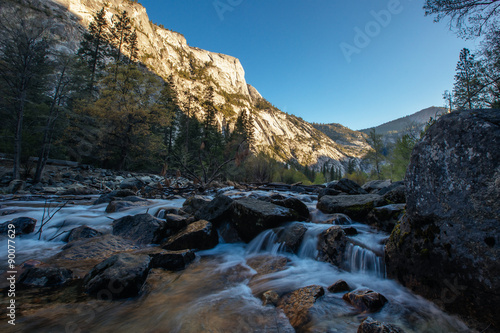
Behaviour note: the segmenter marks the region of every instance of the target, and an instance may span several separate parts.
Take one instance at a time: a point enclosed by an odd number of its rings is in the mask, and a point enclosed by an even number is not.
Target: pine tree
[[[369,132],[367,141],[373,149],[365,155],[365,160],[369,162],[374,167],[374,171],[377,179],[381,179],[381,170],[382,164],[386,157],[383,155],[384,147],[381,134],[377,134],[375,130],[373,129]]]
[[[110,30],[111,38],[111,42],[114,48],[113,53],[114,58],[116,63],[120,62],[123,51],[124,46],[128,44],[132,34],[132,28],[130,19],[127,12],[125,10],[120,14],[113,16],[113,25]]]
[[[94,89],[98,71],[103,69],[105,65],[105,58],[109,51],[110,36],[109,31],[108,23],[105,17],[105,9],[104,7],[95,14],[92,21],[89,25],[87,32],[85,32],[77,54],[87,63],[91,75],[89,85],[89,90],[91,93]]]
[[[481,71],[481,66],[480,62],[476,61],[474,56],[467,48],[463,48],[460,53],[459,62],[457,63],[454,87],[453,92],[454,102],[456,109],[463,109],[467,108],[470,109],[479,108],[484,105],[484,95]]]
[[[15,179],[20,179],[20,168],[22,151],[24,120],[27,105],[37,100],[39,93],[47,88],[46,76],[52,69],[48,59],[50,42],[46,33],[50,27],[37,16],[32,16],[22,9],[14,13],[15,21],[10,21],[4,16],[0,22],[0,27],[4,36],[0,39],[0,80],[4,84],[0,86],[3,102],[8,110],[9,118],[13,118],[14,138],[14,161],[13,174]]]

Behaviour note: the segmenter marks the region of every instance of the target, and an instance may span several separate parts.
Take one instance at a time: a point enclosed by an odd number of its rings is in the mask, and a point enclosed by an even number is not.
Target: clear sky
[[[152,21],[184,35],[189,45],[239,58],[245,70],[247,83],[251,84],[269,101],[282,110],[300,117],[310,122],[339,123],[355,130],[375,126],[431,106],[443,106],[442,92],[452,89],[456,64],[462,47],[477,50],[478,42],[460,39],[448,29],[447,22],[433,23],[433,17],[424,17],[423,0],[234,0],[138,0],[145,6]]]

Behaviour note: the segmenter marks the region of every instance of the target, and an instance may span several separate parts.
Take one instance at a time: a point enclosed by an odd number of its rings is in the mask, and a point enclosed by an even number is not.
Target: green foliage
[[[151,73],[141,71],[136,64],[118,65],[116,73],[110,73],[101,80],[100,85],[101,89],[99,98],[94,102],[81,105],[81,112],[95,120],[93,125],[97,127],[96,155],[102,162],[102,166],[120,169],[127,168],[131,169],[148,167],[148,169],[157,169],[161,166],[162,154],[165,150],[161,129],[168,126],[172,116],[162,99],[162,95],[165,91],[158,77]]]
[[[377,179],[381,179],[381,168],[385,157],[383,153],[384,149],[384,145],[382,139],[382,135],[376,133],[374,128],[369,133],[367,141],[371,146],[372,150],[367,153],[363,159],[368,162],[374,167],[375,176],[376,174]]]
[[[482,75],[482,67],[480,62],[475,60],[475,56],[467,49],[463,48],[460,53],[459,62],[457,63],[454,87],[453,90],[453,101],[456,109],[471,109],[483,107],[485,98],[483,89],[484,85]]]

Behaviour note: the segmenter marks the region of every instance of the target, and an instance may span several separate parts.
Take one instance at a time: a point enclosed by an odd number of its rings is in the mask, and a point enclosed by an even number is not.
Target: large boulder
[[[37,222],[37,220],[32,218],[26,217],[19,217],[7,222],[0,224],[0,235],[7,235],[9,230],[15,230],[15,234],[16,236],[33,233]],[[9,228],[9,225],[13,225],[13,228]]]
[[[316,285],[311,285],[294,291],[283,296],[278,303],[278,308],[282,309],[287,317],[289,318],[290,324],[294,327],[297,332],[303,331],[306,325],[312,320],[311,309],[318,298],[325,294],[323,287]]]
[[[137,296],[149,273],[150,257],[144,254],[137,255],[137,254],[121,253],[108,258],[97,265],[84,277],[83,284],[85,291],[89,294],[105,300],[127,298]]]
[[[343,264],[348,242],[346,235],[341,226],[333,226],[319,234],[318,239],[317,247],[318,251],[318,260],[330,263],[336,266],[341,267]]]
[[[156,218],[149,214],[140,214],[133,216],[125,216],[113,222],[113,235],[120,236],[134,241],[140,244],[159,244],[165,239],[168,233],[167,227],[165,221]]]
[[[263,231],[272,228],[274,228],[284,223],[298,220],[299,216],[294,210],[256,199],[248,198],[236,200],[232,203],[231,222],[237,231],[239,236],[246,242],[250,241]]]
[[[210,249],[214,247],[218,244],[218,235],[212,224],[209,222],[204,220],[200,220],[189,225],[177,234],[169,238],[162,246],[163,249],[173,250],[196,249],[201,250]]]
[[[187,200],[183,203],[182,210],[189,214],[193,214],[200,210],[203,207],[208,204],[212,201],[209,197],[199,195],[195,195],[185,199]]]
[[[364,220],[373,209],[381,203],[382,197],[376,194],[361,194],[357,195],[349,195],[327,196],[323,196],[318,202],[316,207],[324,213],[330,214],[337,213],[347,214],[352,220],[360,221]]]
[[[407,205],[406,214],[394,229],[386,247],[387,276],[397,279],[407,287],[440,305],[447,311],[461,315],[463,319],[472,319],[480,331],[489,325],[500,330],[500,257],[499,235],[500,227],[500,113],[497,109],[455,112],[443,116],[432,126],[414,149],[406,177],[406,187]]]

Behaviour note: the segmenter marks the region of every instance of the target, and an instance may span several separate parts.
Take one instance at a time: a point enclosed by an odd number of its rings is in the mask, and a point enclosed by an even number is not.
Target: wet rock
[[[338,213],[336,214],[334,214],[324,222],[325,224],[344,225],[348,225],[352,224],[352,220],[347,215]]]
[[[358,328],[357,333],[404,333],[404,331],[398,327],[394,325],[390,324],[387,324],[377,321],[370,317],[366,317],[363,321]]]
[[[132,241],[126,240],[120,237],[108,234],[109,235],[99,236],[88,239],[82,239],[71,242],[62,247],[62,251],[57,254],[48,261],[48,263],[52,263],[58,266],[70,269],[78,276],[82,276],[88,272],[95,265],[105,259],[117,253],[137,249],[137,247]]]
[[[377,312],[387,303],[387,299],[381,294],[368,289],[360,289],[352,292],[346,293],[343,297],[344,300],[352,305],[361,312]]]
[[[234,243],[243,242],[243,241],[239,236],[237,231],[234,227],[230,222],[225,222],[223,223],[222,223],[218,230],[218,231],[224,242],[229,243]]]
[[[330,263],[340,268],[343,264],[348,241],[345,233],[340,226],[333,226],[328,229],[322,232],[318,237],[318,242],[317,246],[318,252],[318,260]]]
[[[346,194],[353,195],[365,194],[369,193],[365,190],[363,188],[353,181],[346,178],[344,178],[337,181],[335,181],[328,184],[327,187],[335,190],[340,191]]]
[[[413,151],[406,177],[407,210],[405,215],[394,229],[386,247],[386,260],[388,276],[399,280],[404,286],[434,302],[447,311],[459,315],[469,323],[478,322],[478,327],[490,326],[500,331],[500,315],[498,311],[500,282],[500,186],[500,112],[496,110],[475,110],[453,112],[442,116],[428,131]]]
[[[70,242],[82,239],[86,239],[95,237],[103,235],[102,234],[102,233],[96,230],[85,225],[72,229],[69,233],[68,236],[64,238],[65,243],[66,242]]]
[[[289,318],[290,323],[295,329],[295,330],[300,332],[312,319],[311,313],[310,311],[317,299],[324,295],[324,290],[321,286],[314,285],[306,287],[294,291],[282,297],[278,303],[278,308],[282,309],[287,317]]]
[[[96,265],[84,278],[83,285],[86,292],[101,299],[106,300],[126,298],[137,296],[147,277],[149,271],[150,257],[147,255],[136,255],[125,253],[120,253],[109,258]]]
[[[279,300],[279,296],[278,293],[272,290],[271,290],[264,292],[262,296],[263,306],[270,305],[277,306]]]
[[[277,242],[284,243],[288,251],[292,253],[297,253],[298,249],[299,249],[305,234],[307,232],[307,228],[303,224],[299,223],[295,223],[285,227],[277,233]]]
[[[150,254],[151,260],[150,264],[150,268],[162,268],[168,270],[175,271],[182,270],[190,263],[195,259],[195,254],[193,250],[172,251],[163,250],[156,253]]]
[[[220,224],[223,221],[229,219],[231,212],[231,205],[234,200],[224,195],[218,195],[211,201],[205,204],[203,204],[201,208],[194,213],[196,219],[202,220],[206,220],[216,225]]]
[[[293,198],[287,198],[283,200],[273,200],[272,203],[280,206],[288,208],[293,210],[298,214],[300,222],[301,221],[305,221],[309,219],[309,210],[307,206],[300,200],[292,197]]]
[[[26,217],[19,217],[7,222],[0,224],[0,235],[7,235],[8,233],[10,223],[14,226],[15,234],[17,236],[33,233],[37,222],[37,220],[32,218]]]
[[[182,210],[189,214],[193,214],[212,201],[209,197],[207,197],[199,195],[195,195],[185,199],[187,200],[183,203]]]
[[[141,198],[134,196],[130,197],[120,198],[116,198],[108,204],[105,211],[108,213],[112,213],[122,211],[124,211],[132,208],[139,207],[147,206],[152,204],[152,202],[146,199]]]
[[[368,182],[363,185],[362,184],[362,189],[363,189],[369,193],[376,193],[381,189],[389,187],[392,183],[393,182],[389,179],[387,180],[373,180]]]
[[[372,226],[380,230],[390,233],[405,211],[406,204],[393,204],[374,208],[369,214],[367,218],[368,223]]]
[[[119,190],[115,190],[109,193],[101,195],[94,203],[96,205],[104,203],[108,203],[112,201],[116,198],[121,198],[135,196],[136,194],[135,192],[129,189],[123,189]]]
[[[201,250],[210,249],[214,247],[218,244],[218,235],[216,230],[215,230],[210,222],[204,220],[200,220],[189,225],[177,234],[169,238],[167,242],[162,245],[162,248],[170,250],[196,249]]]
[[[356,228],[352,227],[344,227],[343,229],[346,235],[349,236],[353,236],[358,234],[358,232]]]
[[[62,285],[68,282],[73,279],[73,275],[72,271],[68,269],[55,267],[36,266],[27,268],[19,277],[19,284],[28,287],[53,287]]]
[[[345,280],[339,280],[327,288],[329,292],[336,293],[349,291],[352,289]]]
[[[168,233],[166,222],[156,218],[149,214],[140,214],[133,216],[126,216],[114,221],[112,225],[113,229],[112,234],[123,237],[134,241],[139,244],[159,244],[167,237]]]
[[[381,199],[381,196],[374,194],[365,194],[363,195],[350,195],[328,196],[324,196],[318,201],[317,208],[323,212],[328,214],[335,213],[340,213],[348,215],[352,220],[359,221],[363,221],[367,216],[379,203]]]
[[[233,225],[238,232],[239,236],[246,242],[250,241],[263,231],[269,229],[274,228],[286,222],[294,221],[298,219],[298,214],[293,210],[256,199],[246,198],[242,199],[236,200],[231,204],[231,221]]]

